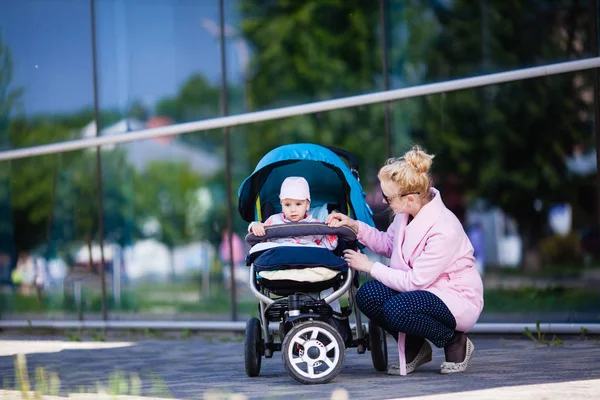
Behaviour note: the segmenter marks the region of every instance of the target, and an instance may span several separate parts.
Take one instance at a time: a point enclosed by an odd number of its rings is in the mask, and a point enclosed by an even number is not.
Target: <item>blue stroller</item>
[[[305,384],[327,383],[338,375],[344,365],[346,348],[355,347],[360,354],[370,349],[374,368],[379,371],[387,370],[388,361],[385,331],[370,321],[367,328],[361,322],[360,313],[354,301],[359,278],[340,256],[344,249],[357,248],[356,232],[347,227],[331,228],[323,223],[304,223],[300,222],[266,227],[266,235],[259,238],[250,233],[245,239],[252,247],[247,257],[247,264],[250,268],[250,289],[259,301],[257,318],[252,318],[247,322],[245,337],[245,365],[247,376],[259,376],[262,357],[271,358],[275,351],[281,351],[285,369],[296,380]],[[279,147],[266,154],[253,172],[240,186],[238,211],[245,221],[265,221],[269,216],[281,211],[278,193],[283,180],[289,176],[303,176],[309,183],[311,190],[311,215],[323,222],[331,211],[336,210],[373,226],[372,212],[365,200],[365,195],[359,182],[358,167],[355,157],[347,151],[313,144],[294,144]],[[334,234],[338,236],[338,247],[332,251],[317,247],[276,245],[266,239],[322,234]],[[348,293],[348,306],[340,307],[337,299]],[[357,329],[351,330],[349,317],[354,314]]]

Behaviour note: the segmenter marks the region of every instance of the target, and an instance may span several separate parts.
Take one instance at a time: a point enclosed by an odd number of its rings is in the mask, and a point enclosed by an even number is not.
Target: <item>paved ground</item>
[[[8,333],[0,335],[0,376],[6,385],[7,378],[14,382],[13,354],[25,352],[31,377],[36,366],[43,366],[49,371],[57,372],[61,380],[61,395],[94,386],[99,382],[107,385],[108,376],[116,370],[139,375],[143,394],[150,394],[157,381],[156,375],[161,377],[173,397],[181,399],[217,398],[282,399],[386,399],[411,397],[415,399],[557,399],[600,398],[600,341],[596,338],[572,338],[557,346],[537,345],[528,339],[474,336],[473,340],[476,350],[468,372],[450,376],[439,375],[439,366],[443,360],[443,351],[434,349],[434,360],[407,377],[389,376],[373,369],[369,353],[358,355],[355,349],[348,349],[345,366],[339,376],[328,385],[306,386],[298,383],[285,373],[280,352],[270,359],[263,359],[260,377],[248,378],[244,372],[243,337],[219,334],[195,336],[187,339],[134,337],[111,337],[105,342],[88,341],[74,342],[64,337],[26,337]],[[16,393],[0,390],[0,398],[11,398]],[[389,350],[391,355],[398,356],[391,344]]]

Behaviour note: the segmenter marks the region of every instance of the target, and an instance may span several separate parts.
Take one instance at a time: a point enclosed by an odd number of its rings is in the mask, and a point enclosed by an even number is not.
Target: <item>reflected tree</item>
[[[220,115],[220,89],[218,84],[213,84],[200,74],[195,74],[190,77],[181,87],[175,97],[167,97],[160,100],[157,104],[155,110],[155,114],[159,116],[165,116],[170,118],[177,123],[196,121],[216,117]],[[186,134],[181,136],[177,139],[193,146],[197,146],[212,151],[222,151],[224,141],[220,135],[216,135],[206,132],[195,132]]]
[[[197,231],[190,226],[190,210],[196,201],[197,191],[203,187],[203,178],[186,163],[156,161],[148,164],[145,170],[136,177],[134,186],[136,210],[141,214],[139,219],[141,224],[149,224],[156,222],[159,227],[155,235],[157,239],[168,247],[171,253],[171,268],[172,278],[175,275],[173,253],[175,247],[189,242]],[[142,231],[149,230],[142,227]]]
[[[379,32],[379,2],[364,0],[337,1],[267,2],[256,0],[241,0],[241,32],[252,48],[247,92],[247,103],[251,110],[258,110],[371,92],[381,89],[381,50]],[[249,164],[254,166],[265,153],[275,147],[286,143],[309,142],[342,147],[357,154],[362,164],[374,169],[382,163],[386,155],[383,105],[373,105],[250,125],[245,129],[248,135]]]
[[[519,223],[527,248],[535,250],[544,226],[547,207],[553,202],[573,201],[573,191],[564,189],[572,182],[565,165],[565,159],[575,144],[589,142],[592,137],[591,75],[586,72],[519,81],[502,85],[432,96],[422,99],[423,115],[415,121],[417,140],[437,155],[435,165],[442,179],[439,183],[443,187],[449,171],[457,173],[463,179],[469,198],[484,198],[514,217]],[[465,76],[526,67],[552,62],[589,57],[591,27],[593,14],[588,3],[569,1],[559,3],[540,1],[524,2],[516,0],[489,0],[477,4],[488,8],[474,7],[471,1],[459,0],[444,5],[438,4],[435,10],[441,32],[427,54],[427,80],[440,81]]]
[[[9,121],[12,113],[17,105],[20,98],[23,92],[23,88],[12,89],[11,85],[13,70],[12,58],[8,47],[4,42],[0,31],[0,149],[10,149]],[[16,258],[15,248],[11,245],[14,239],[10,181],[11,168],[10,163],[5,162],[0,164],[0,252],[3,260],[11,260],[11,264]],[[9,273],[3,270],[4,265],[0,265],[0,281],[9,278],[3,273]]]

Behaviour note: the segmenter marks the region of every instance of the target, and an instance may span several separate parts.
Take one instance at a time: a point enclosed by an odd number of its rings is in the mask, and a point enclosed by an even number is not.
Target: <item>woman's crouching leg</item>
[[[383,311],[384,319],[389,323],[392,328],[410,335],[420,336],[429,340],[437,347],[443,347],[452,340],[456,323],[455,319],[448,308],[441,299],[429,292],[425,291],[413,291],[398,294],[386,302],[383,307]]]
[[[397,332],[391,328],[384,317],[383,308],[384,304],[391,298],[399,294],[395,291],[389,288],[380,282],[375,280],[368,281],[359,288],[356,295],[356,302],[358,307],[370,320],[374,322],[396,338],[397,338]]]

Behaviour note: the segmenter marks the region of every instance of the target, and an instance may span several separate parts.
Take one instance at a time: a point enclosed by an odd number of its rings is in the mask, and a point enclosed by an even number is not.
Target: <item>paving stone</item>
[[[0,341],[0,375],[14,381],[13,358],[11,354],[25,352],[31,378],[37,365],[60,374],[62,395],[83,387],[92,387],[99,381],[106,386],[109,376],[117,370],[128,376],[136,373],[142,380],[143,393],[148,395],[154,383],[152,376],[160,376],[172,395],[179,399],[197,399],[214,392],[240,393],[249,399],[329,399],[336,388],[343,388],[351,399],[378,399],[444,395],[448,396],[453,393],[477,394],[482,398],[500,398],[498,389],[523,387],[524,393],[538,393],[539,398],[564,399],[564,388],[568,387],[575,399],[578,392],[588,390],[597,380],[596,393],[600,391],[600,346],[597,340],[566,339],[563,346],[540,346],[527,339],[503,339],[499,337],[477,336],[472,337],[476,349],[467,373],[452,375],[439,375],[439,367],[443,361],[443,349],[434,349],[433,362],[424,365],[407,377],[391,376],[374,370],[369,353],[357,354],[356,349],[347,349],[346,363],[337,378],[327,385],[301,385],[286,374],[279,351],[270,359],[262,359],[261,375],[252,379],[245,375],[243,351],[244,345],[240,340],[227,341],[207,340],[197,336],[184,340],[147,340],[142,338],[130,341],[120,339],[114,342],[98,343],[103,348],[94,348],[94,342],[86,341],[79,344],[55,338],[38,338],[34,340],[3,335]],[[390,362],[395,362],[397,352],[393,343],[389,343]],[[542,393],[524,385],[538,385]],[[560,387],[550,385],[563,383]]]

